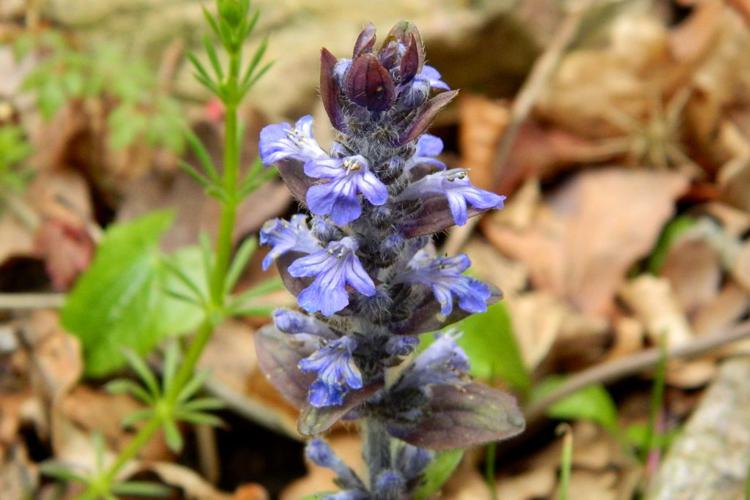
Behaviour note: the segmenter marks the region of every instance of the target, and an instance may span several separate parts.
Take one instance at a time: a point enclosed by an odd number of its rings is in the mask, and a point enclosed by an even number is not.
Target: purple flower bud
[[[400,105],[407,109],[413,109],[418,107],[425,103],[430,93],[430,85],[427,81],[416,79],[398,88],[398,101]]]
[[[320,322],[309,316],[298,312],[287,309],[278,309],[273,312],[274,324],[279,331],[290,334],[307,334],[329,339],[333,338],[334,334],[331,330]]]
[[[392,356],[400,356],[402,357],[411,354],[419,343],[419,339],[415,336],[394,336],[389,339],[386,344],[386,352]]]
[[[452,169],[431,174],[412,184],[399,196],[400,200],[421,199],[426,199],[436,196],[446,198],[455,223],[460,226],[465,224],[468,218],[468,205],[481,210],[485,210],[493,208],[502,208],[505,197],[477,188],[471,184],[465,169]]]
[[[373,490],[373,498],[388,500],[397,500],[403,497],[403,493],[406,485],[406,481],[400,472],[395,470],[386,470],[381,472],[376,479]]]
[[[334,240],[339,240],[344,236],[343,232],[326,217],[317,216],[313,216],[311,226],[312,234],[321,242],[325,245]]]
[[[358,195],[362,194],[372,205],[382,205],[387,201],[388,195],[387,187],[370,171],[367,160],[363,156],[358,155],[342,158],[327,158],[319,161],[309,162],[305,165],[305,174],[310,177],[330,180],[327,182],[310,187],[307,193],[307,204],[312,212],[319,215],[329,215],[335,223],[345,225],[358,218],[362,211],[361,202]]]
[[[427,129],[438,112],[455,98],[459,91],[448,91],[437,95],[431,99],[421,108],[412,122],[401,134],[397,142],[397,146],[403,145],[415,139]]]
[[[328,468],[335,472],[343,487],[363,491],[364,487],[363,483],[357,476],[355,472],[347,466],[342,461],[325,441],[316,438],[309,441],[305,449],[305,453],[310,460],[316,464],[322,467]]]
[[[342,404],[345,396],[352,389],[361,389],[363,385],[362,375],[352,356],[358,344],[352,337],[342,337],[331,342],[308,357],[301,360],[298,364],[299,369],[303,372],[316,374],[317,378],[310,389],[309,401],[312,406],[317,407],[337,406]]]
[[[433,171],[442,171],[446,169],[446,165],[436,158],[442,153],[443,147],[443,141],[438,137],[428,134],[423,134],[418,140],[416,146],[415,151],[411,158],[406,162],[406,168],[411,174],[412,180],[416,180]]]
[[[307,225],[307,216],[300,214],[296,214],[288,221],[281,219],[273,219],[265,223],[260,232],[260,241],[261,245],[271,245],[272,249],[265,257],[262,263],[263,270],[267,270],[275,259],[288,252],[300,252],[309,254],[318,251],[322,249],[318,241],[312,234]]]
[[[346,307],[349,303],[349,297],[345,286],[349,285],[362,294],[368,296],[374,295],[376,291],[373,281],[363,268],[356,254],[358,246],[354,238],[346,237],[339,241],[329,243],[326,249],[295,260],[288,269],[290,275],[297,278],[302,277],[315,277],[314,281],[298,295],[298,302],[302,308],[311,313],[320,311],[324,316],[330,316]]]
[[[456,330],[437,336],[435,341],[417,356],[410,367],[406,370],[395,386],[400,390],[407,388],[423,388],[431,385],[463,383],[465,374],[469,371],[469,361],[467,355],[458,345],[456,341],[460,334]]]
[[[259,151],[263,163],[268,166],[286,159],[292,159],[304,162],[328,157],[313,137],[312,128],[313,118],[310,114],[299,119],[293,128],[287,123],[274,124],[264,127],[260,132]]]
[[[374,24],[370,22],[365,27],[360,33],[355,43],[353,51],[353,59],[356,59],[360,55],[364,53],[371,53],[376,40],[376,30]]]
[[[387,69],[383,66],[375,55],[366,53],[354,59],[345,79],[344,86],[345,94],[351,101],[372,111],[385,111],[393,104],[395,97],[395,89],[393,79]]]
[[[335,75],[335,69],[337,66],[337,61],[334,55],[326,49],[324,47],[321,51],[320,92],[324,107],[331,123],[337,130],[346,131],[346,124],[343,112],[339,101],[340,91],[340,84]]]
[[[395,459],[395,463],[397,470],[401,471],[407,481],[413,481],[420,477],[434,456],[433,452],[407,444],[403,444],[398,450]]]
[[[453,310],[453,296],[457,297],[460,308],[466,312],[477,313],[486,311],[488,302],[492,296],[492,290],[488,285],[461,273],[470,267],[470,262],[467,256],[463,254],[452,257],[442,257],[432,258],[423,250],[416,254],[409,264],[409,270],[400,277],[398,281],[414,284],[419,284],[431,288],[435,298],[441,306],[441,314],[447,318]]]

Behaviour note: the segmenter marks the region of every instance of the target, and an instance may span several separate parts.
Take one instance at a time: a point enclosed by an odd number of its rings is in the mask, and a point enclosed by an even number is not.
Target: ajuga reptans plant
[[[484,310],[501,295],[491,286],[464,274],[471,264],[466,256],[435,256],[431,235],[489,209],[501,208],[504,197],[473,187],[464,169],[448,169],[437,157],[444,146],[439,138],[424,132],[438,111],[456,97],[436,69],[426,65],[421,37],[413,25],[403,21],[392,28],[376,52],[375,28],[369,24],[357,38],[351,59],[339,58],[322,48],[320,86],[324,107],[337,134],[328,152],[314,139],[312,116],[301,117],[294,125],[284,123],[265,126],[260,135],[260,154],[265,165],[275,165],[294,196],[312,213],[268,221],[260,233],[261,243],[272,247],[263,264],[266,269],[275,261],[286,286],[297,298],[301,311],[276,310],[273,324],[255,335],[260,365],[274,385],[301,410],[299,429],[305,435],[318,436],[340,420],[362,420],[366,471],[360,476],[340,461],[325,442],[316,438],[307,445],[308,458],[335,471],[342,492],[328,496],[337,499],[399,499],[412,497],[436,451],[470,446],[513,436],[525,425],[512,397],[468,379],[468,358],[455,341],[460,332],[449,330],[415,356],[419,334],[433,331]]]

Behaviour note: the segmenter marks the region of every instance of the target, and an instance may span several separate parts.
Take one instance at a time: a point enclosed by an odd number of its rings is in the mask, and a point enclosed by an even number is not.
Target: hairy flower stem
[[[363,420],[362,425],[361,433],[363,437],[363,449],[364,461],[368,468],[370,487],[372,488],[379,474],[383,471],[390,468],[391,464],[390,436],[387,432],[384,423],[376,418],[371,417]]]

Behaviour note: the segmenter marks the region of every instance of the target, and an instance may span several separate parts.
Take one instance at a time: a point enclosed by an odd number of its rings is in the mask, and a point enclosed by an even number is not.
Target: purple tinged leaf
[[[297,367],[298,362],[312,353],[317,347],[301,340],[290,339],[288,335],[278,332],[273,326],[269,325],[256,332],[254,336],[256,350],[259,366],[269,381],[282,395],[285,399],[298,408],[303,408],[307,403],[308,388],[315,379],[315,375],[302,373]]]
[[[313,281],[313,278],[300,278],[292,276],[288,270],[292,263],[299,258],[306,256],[307,254],[300,252],[287,252],[276,260],[277,268],[284,284],[288,291],[296,297]]]
[[[463,386],[444,385],[432,387],[430,400],[424,411],[423,417],[414,422],[389,421],[387,425],[389,433],[395,437],[415,446],[439,451],[458,448],[465,448],[491,442],[510,438],[522,432],[525,427],[523,415],[512,396],[496,389],[480,384],[471,383]]]
[[[353,59],[355,59],[362,54],[372,52],[372,50],[376,40],[376,29],[373,23],[369,22],[360,33],[355,43],[353,53]]]
[[[401,146],[415,139],[423,133],[428,128],[432,121],[439,111],[453,100],[458,95],[458,90],[454,90],[441,93],[431,99],[418,111],[417,115],[409,126],[401,135],[396,146]]]
[[[328,430],[348,413],[360,406],[370,398],[374,394],[383,387],[382,381],[365,386],[363,389],[349,392],[345,398],[343,404],[338,406],[317,407],[307,404],[303,407],[298,423],[298,430],[302,435],[312,436],[320,434]]]
[[[390,74],[374,54],[362,54],[354,60],[348,72],[344,83],[344,87],[347,97],[357,104],[366,108],[371,111],[383,111],[387,109],[393,104],[395,97],[395,88],[393,80]]]
[[[413,314],[406,320],[390,327],[392,332],[397,335],[414,335],[434,331],[462,320],[471,314],[458,308],[454,308],[453,312],[446,318],[441,319],[439,315],[441,308],[440,304],[429,294],[414,310]],[[492,285],[488,284],[492,293],[490,298],[487,302],[488,307],[498,301],[502,298],[502,292]]]
[[[337,130],[344,132],[346,129],[346,124],[339,100],[340,88],[338,83],[334,75],[334,69],[337,63],[336,57],[329,51],[325,48],[321,48],[320,90],[321,98],[325,109],[331,123]]]
[[[285,159],[277,162],[277,168],[282,179],[285,183],[294,197],[301,203],[305,203],[307,190],[317,181],[305,175],[304,170],[304,162],[293,159]]]
[[[403,236],[410,238],[437,233],[457,224],[456,223],[447,198],[443,195],[436,195],[422,199],[422,206],[411,218],[403,223],[400,228]],[[487,211],[487,209],[479,209],[468,205],[466,213],[467,219],[481,214]]]

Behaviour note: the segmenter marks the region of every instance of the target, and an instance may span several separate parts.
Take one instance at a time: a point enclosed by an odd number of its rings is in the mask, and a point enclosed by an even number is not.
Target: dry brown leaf
[[[671,245],[660,273],[660,275],[668,280],[682,310],[689,316],[708,303],[717,295],[722,277],[720,255],[704,238],[683,238]]]
[[[595,472],[584,470],[575,470],[571,475],[568,492],[569,498],[573,498],[577,500],[616,500],[621,497],[618,488],[618,477],[616,472],[612,471],[599,471]],[[559,498],[559,492],[552,497]]]
[[[570,51],[563,59],[549,85],[541,97],[537,106],[537,113],[568,130],[589,137],[608,137],[618,133],[618,128],[611,125],[610,112],[615,110],[628,116],[644,116],[649,106],[648,97],[663,79],[669,57],[668,50],[668,32],[658,18],[651,13],[632,8],[621,12],[607,29],[608,45]]]
[[[556,482],[556,472],[554,467],[535,467],[518,475],[508,476],[502,476],[497,479],[497,497],[503,500],[533,500],[539,498],[548,498],[553,492]]]
[[[177,464],[165,462],[149,462],[140,464],[135,468],[129,468],[128,472],[132,474],[135,470],[150,471],[156,474],[166,483],[182,490],[183,494],[182,498],[196,500],[231,500],[234,498],[231,494],[222,492],[218,490],[202,478],[194,471],[186,467]]]
[[[534,224],[528,230],[519,231],[500,223],[493,217],[487,218],[484,227],[486,236],[502,252],[525,263],[529,269],[532,282],[535,286],[564,298],[585,314],[595,316],[609,313],[613,306],[612,300],[629,267],[651,250],[663,225],[673,213],[675,200],[687,187],[687,181],[677,174],[611,168],[603,170],[582,172],[538,208]]]
[[[213,378],[217,379],[237,391],[243,391],[252,372],[257,369],[257,361],[253,339],[252,330],[242,322],[234,320],[230,320],[225,322],[217,328],[202,355],[199,364],[199,368],[210,370]]]
[[[126,416],[143,407],[131,397],[123,395],[112,395],[104,392],[96,391],[86,386],[78,386],[65,396],[61,404],[60,410],[63,416],[72,424],[79,428],[87,434],[99,433],[103,436],[113,449],[120,449],[133,438],[134,433],[123,428],[121,423]],[[150,460],[162,460],[172,457],[161,433],[157,433],[143,449],[140,454],[142,458]]]
[[[462,163],[470,169],[470,175],[472,183],[483,189],[493,189],[496,175],[494,164],[498,145],[510,118],[510,110],[506,102],[492,100],[482,96],[473,94],[462,94],[458,102],[458,109],[460,126],[459,133],[459,145],[462,156]]]
[[[0,264],[11,258],[16,257],[33,255],[35,251],[34,239],[32,231],[24,223],[11,213],[5,210],[0,215]]]
[[[602,498],[608,498],[615,493],[621,495],[613,498],[630,498],[636,486],[632,476],[640,467],[624,453],[620,443],[608,432],[590,422],[581,421],[573,424],[573,434],[574,440],[571,479],[576,478],[577,489],[591,482],[592,493],[603,494]],[[540,498],[558,498],[553,492],[556,488],[562,448],[561,440],[556,439],[540,451],[520,463],[514,462],[514,467],[521,467],[521,472],[517,474],[502,473],[497,479],[499,499],[530,500]],[[593,496],[585,496],[572,495],[572,488],[570,498],[598,498]],[[591,480],[596,477],[607,479],[599,482]]]
[[[506,298],[505,302],[509,310],[512,319],[513,329],[523,357],[525,366],[532,373],[548,354],[554,344],[561,329],[564,318],[567,313],[565,305],[549,293],[541,292],[531,292],[519,296]]]
[[[626,283],[620,290],[620,296],[627,305],[636,315],[644,325],[652,343],[658,344],[662,336],[666,336],[668,345],[672,347],[682,345],[690,341],[694,337],[686,317],[670,284],[667,279],[644,274]]]
[[[539,180],[535,178],[530,178],[512,195],[510,199],[505,205],[504,209],[498,212],[494,216],[496,221],[519,230],[527,229],[532,223],[538,206],[541,199],[541,190]]]
[[[639,351],[643,348],[644,332],[644,328],[641,322],[631,317],[625,316],[619,316],[614,321],[614,342],[612,347],[607,354],[608,359],[614,359],[628,355]]]
[[[167,252],[196,242],[201,232],[214,233],[218,227],[220,207],[216,200],[206,196],[202,187],[186,174],[176,173],[167,175],[155,174],[137,182],[132,183],[125,196],[125,200],[118,214],[118,220],[127,220],[160,209],[169,209],[175,212],[175,222],[162,239],[162,246]],[[281,213],[288,205],[291,199],[288,189],[281,183],[268,183],[242,201],[238,209],[238,217],[234,232],[235,241],[249,233],[256,231],[267,220]]]
[[[675,61],[682,63],[692,63],[704,57],[719,34],[724,7],[721,0],[707,0],[699,3],[697,7],[690,16],[670,33],[669,42],[670,52]]]
[[[743,317],[747,313],[750,308],[750,292],[732,283],[727,283],[716,297],[710,302],[705,305],[694,317],[692,323],[693,330],[698,335],[705,335],[714,334],[728,328]]]
[[[297,500],[312,494],[327,491],[335,491],[339,489],[333,482],[335,475],[330,469],[324,468],[307,461],[308,467],[308,475],[289,484],[280,494],[280,500]],[[328,443],[343,462],[356,471],[362,471],[364,467],[361,452],[361,441],[357,435],[337,433],[326,437]]]
[[[619,295],[644,325],[649,338],[654,345],[660,345],[662,336],[666,336],[667,346],[672,347],[687,344],[694,336],[685,314],[682,310],[675,294],[667,280],[649,275],[642,275],[622,286]],[[715,372],[716,364],[709,360],[699,360],[686,362],[675,360],[669,363],[666,379],[670,384],[686,388],[698,387],[708,382]]]
[[[83,368],[80,343],[78,339],[64,331],[59,323],[59,317],[56,312],[47,310],[40,310],[33,313],[23,328],[23,335],[34,359],[35,373],[37,380],[36,387],[42,397],[55,402],[60,400],[75,384],[81,376]]]
[[[495,248],[480,237],[474,237],[462,248],[472,263],[472,269],[481,280],[495,285],[502,291],[504,296],[508,297],[516,295],[526,288],[528,277],[528,273],[523,263],[509,259],[500,254]]]

